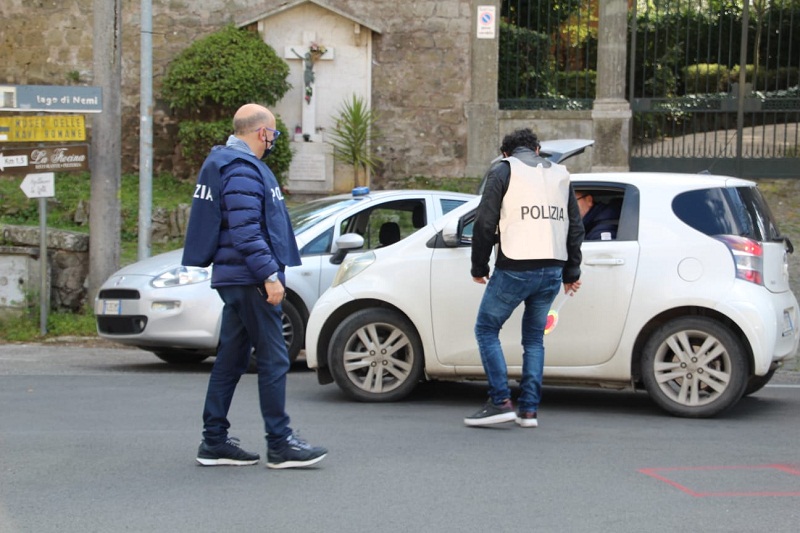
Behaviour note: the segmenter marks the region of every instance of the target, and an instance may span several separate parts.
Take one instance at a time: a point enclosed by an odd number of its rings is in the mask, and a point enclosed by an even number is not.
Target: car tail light
[[[726,244],[732,254],[736,269],[736,277],[756,284],[763,285],[763,249],[761,244],[757,241],[745,237],[729,235],[721,235],[714,237]]]

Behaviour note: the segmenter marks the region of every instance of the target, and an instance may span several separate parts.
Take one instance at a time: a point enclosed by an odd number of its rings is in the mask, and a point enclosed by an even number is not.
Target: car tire
[[[153,352],[158,358],[170,364],[182,365],[197,364],[203,361],[209,357],[210,355],[191,351],[175,350],[166,351],[162,350]]]
[[[287,298],[282,304],[282,308],[283,314],[282,318],[283,328],[283,335],[286,342],[289,358],[291,362],[295,362],[300,352],[303,348],[305,335],[305,324],[301,314],[295,306]]]
[[[378,308],[361,310],[349,316],[336,328],[329,344],[328,363],[335,382],[347,395],[359,401],[386,402],[399,400],[411,393],[423,376],[424,360],[422,345],[417,332],[409,320],[396,311]]]
[[[748,381],[748,365],[741,343],[730,330],[712,319],[701,317],[687,317],[669,321],[654,332],[645,345],[642,360],[642,379],[646,389],[655,403],[673,415],[694,418],[702,418],[714,416],[733,406],[742,396]]]
[[[773,377],[779,366],[774,366],[763,376],[754,375],[749,378],[747,385],[745,389],[744,396],[749,396],[762,389]]]

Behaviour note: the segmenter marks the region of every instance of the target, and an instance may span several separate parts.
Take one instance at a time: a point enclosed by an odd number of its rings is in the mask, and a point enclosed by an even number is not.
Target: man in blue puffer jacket
[[[209,380],[203,415],[204,425],[203,440],[197,453],[197,462],[205,466],[257,464],[261,456],[241,449],[237,438],[228,436],[229,423],[227,416],[236,386],[249,364],[250,352],[254,350],[257,363],[260,406],[265,428],[267,444],[267,467],[286,468],[310,466],[322,460],[327,453],[326,449],[309,445],[293,434],[285,408],[286,379],[290,364],[282,330],[282,303],[285,293],[284,267],[300,265],[299,254],[281,189],[274,175],[261,159],[271,151],[279,133],[273,114],[263,106],[248,103],[237,110],[233,120],[234,133],[223,147],[214,147],[201,168],[193,199],[183,258],[183,265],[205,266],[214,263],[211,284],[224,302],[218,351]]]

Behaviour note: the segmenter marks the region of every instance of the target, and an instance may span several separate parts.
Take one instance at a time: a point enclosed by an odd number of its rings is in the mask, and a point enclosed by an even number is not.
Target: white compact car
[[[95,313],[99,337],[154,352],[156,356],[169,363],[195,363],[216,354],[223,302],[210,285],[212,268],[181,267],[182,249],[155,256],[123,268],[114,274],[102,285],[95,300]],[[303,265],[286,269],[286,299],[283,304],[284,334],[291,359],[295,359],[303,347],[305,326],[309,312],[319,296],[330,284],[339,266],[329,261],[337,249],[336,240],[344,233],[360,235],[365,249],[388,247],[469,200],[475,195],[452,192],[414,190],[370,192],[362,187],[351,194],[331,196],[290,208],[290,214]]]
[[[552,307],[559,310],[555,327],[545,336],[545,383],[645,389],[657,404],[675,416],[712,417],[764,386],[784,359],[793,356],[798,346],[798,305],[788,280],[788,256],[793,246],[783,237],[754,182],[728,177],[663,173],[573,174],[575,194],[592,192],[595,201],[621,204],[617,239],[583,242],[582,287],[572,298],[560,294]],[[334,382],[352,398],[363,401],[393,401],[407,396],[420,380],[452,380],[485,379],[473,331],[477,311],[485,286],[474,282],[470,274],[471,230],[478,197],[390,248],[350,254],[342,264],[331,288],[316,302],[307,325],[306,357],[321,383]],[[512,379],[521,377],[520,307],[502,329],[501,339]]]
[[[168,363],[192,363],[201,361],[216,353],[223,304],[216,291],[210,288],[211,268],[181,267],[182,252],[182,248],[137,262],[114,273],[101,287],[95,300],[97,330],[100,337],[153,352],[157,356]],[[286,272],[286,299],[283,304],[283,331],[291,359],[295,360],[303,347],[305,328],[309,313],[320,294],[328,288],[339,265],[329,261],[338,252],[337,239],[344,234],[359,235],[358,243],[366,250],[391,245],[472,198],[475,195],[443,191],[407,190],[369,192],[367,188],[357,188],[350,194],[331,196],[290,208],[289,212],[302,260],[302,266],[288,268]],[[541,142],[541,156],[559,163],[583,152],[595,142],[585,139],[560,139]]]

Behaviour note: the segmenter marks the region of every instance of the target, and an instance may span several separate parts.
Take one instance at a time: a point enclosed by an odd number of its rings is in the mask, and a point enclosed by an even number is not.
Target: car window
[[[370,250],[391,245],[413,233],[420,227],[420,212],[424,222],[425,216],[425,199],[405,199],[380,204],[367,210],[362,211],[343,221],[340,226],[340,234],[349,233],[357,233],[364,238],[364,250]]]
[[[440,202],[442,213],[444,215],[463,204],[467,200],[453,199],[448,199],[442,198]]]
[[[688,191],[677,196],[673,201],[673,210],[678,218],[693,228],[709,236],[722,235],[735,235],[751,238],[762,242],[780,240],[780,232],[770,211],[760,192],[754,187],[716,187],[707,189]]]
[[[303,248],[300,252],[301,256],[318,255],[330,253],[333,236],[333,226],[315,238],[305,246]]]
[[[290,218],[295,235],[300,235],[305,231],[312,227],[320,221],[360,201],[358,198],[350,198],[340,199],[324,199],[316,200],[288,208]]]
[[[575,196],[578,201],[578,206],[582,213],[584,225],[586,231],[584,241],[617,240],[620,227],[622,208],[625,191],[616,187],[602,186],[594,186],[588,187],[580,185],[574,187]]]

